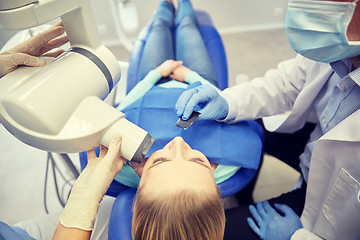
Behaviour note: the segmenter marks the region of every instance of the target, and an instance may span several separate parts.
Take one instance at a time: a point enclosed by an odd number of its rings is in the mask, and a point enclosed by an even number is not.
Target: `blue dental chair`
[[[131,234],[132,210],[133,200],[137,190],[130,188],[115,181],[113,181],[106,194],[116,198],[111,211],[109,222],[108,238],[111,240],[132,240]],[[197,15],[199,24],[200,31],[207,49],[215,71],[218,84],[218,87],[222,90],[228,86],[228,81],[227,62],[224,47],[220,36],[214,27],[208,13],[201,11],[197,11]],[[130,57],[127,81],[127,93],[136,85],[138,77],[138,70],[143,49],[146,42],[147,32],[148,28],[146,26],[140,33],[138,38],[134,44]],[[254,177],[256,170],[244,168],[241,168],[235,175],[218,185],[223,199],[238,192],[246,186]],[[254,121],[248,121],[248,127],[253,129],[254,133],[259,137],[259,146],[254,147],[254,149],[260,149],[257,155],[259,157],[253,160],[259,162],[262,155],[263,137],[263,133],[261,127]],[[81,152],[80,158],[81,169],[84,169],[87,163],[87,157],[86,152]]]

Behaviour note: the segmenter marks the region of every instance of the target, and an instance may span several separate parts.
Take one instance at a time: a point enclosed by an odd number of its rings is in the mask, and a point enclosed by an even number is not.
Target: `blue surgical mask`
[[[290,0],[288,6],[285,24],[286,34],[292,48],[298,53],[305,57],[316,61],[328,63],[360,55],[360,41],[349,41],[347,37],[347,29],[354,13],[357,1],[351,2],[338,2],[330,1],[308,0]]]

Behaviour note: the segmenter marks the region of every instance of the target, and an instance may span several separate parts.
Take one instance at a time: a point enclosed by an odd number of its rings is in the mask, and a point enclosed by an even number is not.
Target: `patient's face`
[[[147,161],[144,167],[140,184],[143,188],[143,191],[149,191],[153,194],[169,193],[170,192],[184,189],[188,189],[196,191],[205,191],[211,193],[216,193],[215,182],[210,163],[207,159],[201,152],[194,150],[180,137],[176,137],[162,149],[152,154]]]

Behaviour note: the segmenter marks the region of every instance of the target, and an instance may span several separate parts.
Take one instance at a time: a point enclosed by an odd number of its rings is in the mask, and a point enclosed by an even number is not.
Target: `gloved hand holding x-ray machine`
[[[79,152],[93,148],[101,144],[107,146],[112,136],[119,133],[122,137],[122,146],[119,154],[130,161],[137,161],[148,152],[154,140],[147,132],[125,119],[125,115],[102,101],[110,92],[120,79],[120,68],[116,59],[110,51],[101,44],[89,2],[85,0],[1,0],[0,5],[0,28],[16,30],[24,29],[40,25],[60,16],[66,31],[71,45],[70,49],[60,56],[52,61],[47,61],[47,65],[40,67],[21,67],[1,78],[0,83],[0,121],[7,130],[20,140],[32,146],[49,152],[68,153]]]

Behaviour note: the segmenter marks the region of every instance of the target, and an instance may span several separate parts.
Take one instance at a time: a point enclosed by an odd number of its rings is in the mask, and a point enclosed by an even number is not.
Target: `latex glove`
[[[61,49],[49,52],[49,51],[53,49],[61,46],[68,42],[67,36],[58,37],[65,33],[65,28],[63,26],[61,21],[51,27],[47,30],[31,38],[11,49],[0,54],[0,78],[12,71],[16,69],[19,65],[23,65],[35,67],[41,66],[45,64],[43,60],[39,58],[40,56],[51,57],[56,57],[65,51]]]
[[[94,150],[88,152],[88,163],[86,167],[75,182],[71,191],[71,193],[64,209],[60,216],[60,224],[69,228],[78,228],[86,231],[90,231],[93,229],[98,208],[101,201],[114,178],[120,171],[123,165],[126,160],[118,155],[121,143],[121,136],[112,137],[108,151],[105,147],[101,147],[100,156],[101,157],[97,158]]]
[[[255,221],[251,218],[248,218],[247,220],[250,227],[261,239],[270,240],[289,240],[295,231],[303,227],[299,217],[297,215],[291,208],[286,205],[280,204],[274,204],[274,207],[281,212],[284,216],[280,215],[274,208],[273,209],[268,201],[260,202],[256,203],[256,208],[250,204],[249,209]]]
[[[183,62],[181,61],[169,60],[167,60],[164,62],[159,66],[155,69],[155,70],[159,72],[162,77],[166,77],[170,75],[174,70],[175,69],[183,64]]]
[[[183,119],[183,120],[187,120],[191,115],[193,111],[197,111],[201,113],[197,119],[203,119],[220,120],[225,118],[227,116],[229,109],[227,101],[217,92],[215,88],[209,85],[203,85],[198,87],[188,90],[182,93],[177,102],[175,107],[177,111],[177,115]]]
[[[173,71],[170,75],[169,77],[172,79],[177,80],[175,81],[185,82],[185,79],[188,73],[189,75],[189,73],[193,71],[188,68],[182,65],[183,66],[180,66],[173,70]]]

